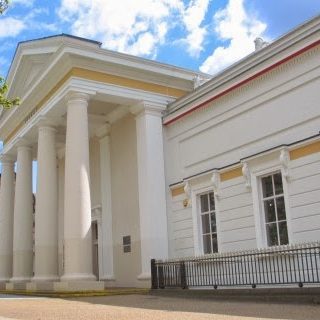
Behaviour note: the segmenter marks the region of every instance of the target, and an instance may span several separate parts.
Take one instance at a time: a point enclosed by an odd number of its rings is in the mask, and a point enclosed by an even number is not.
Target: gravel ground
[[[320,320],[320,305],[284,304],[278,304],[247,302],[238,302],[216,301],[205,299],[172,298],[143,295],[135,295],[103,297],[60,299],[4,296],[0,296],[0,320],[9,319],[27,319],[40,320],[45,319],[78,320],[85,319],[93,320],[97,319],[114,320],[133,320],[137,319],[150,320],[166,319],[171,320],[192,320],[213,319],[217,320],[236,319],[273,319],[316,320]]]

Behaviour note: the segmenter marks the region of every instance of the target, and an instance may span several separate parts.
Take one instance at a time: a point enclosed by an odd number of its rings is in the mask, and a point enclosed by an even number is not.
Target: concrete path
[[[80,320],[85,319],[93,320],[97,319],[110,320],[161,320],[200,320],[205,319],[224,320],[231,319],[229,320],[242,319],[240,320],[267,319],[320,320],[320,305],[284,304],[273,304],[263,303],[215,301],[207,299],[173,298],[143,295],[131,295],[129,296],[117,296],[85,298],[63,299],[23,297],[12,298],[5,296],[0,296],[0,320],[9,319],[19,319],[46,320],[57,319]]]

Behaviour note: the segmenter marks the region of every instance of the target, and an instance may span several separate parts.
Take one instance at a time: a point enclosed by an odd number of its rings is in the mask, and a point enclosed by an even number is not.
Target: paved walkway
[[[226,302],[201,299],[173,298],[143,295],[116,296],[84,298],[64,299],[21,297],[6,296],[2,295],[0,298],[0,320],[9,319],[18,319],[49,320],[54,319],[83,320],[81,319],[92,320],[98,319],[107,320],[164,320],[192,320],[213,319],[217,320],[254,319],[273,319],[316,320],[320,320],[320,305],[275,304],[246,302]]]

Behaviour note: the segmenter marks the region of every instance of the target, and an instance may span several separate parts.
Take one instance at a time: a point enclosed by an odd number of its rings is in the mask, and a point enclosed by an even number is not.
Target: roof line
[[[82,37],[71,35],[66,33],[62,33],[60,34],[59,34],[48,36],[43,37],[30,40],[27,40],[18,42],[18,46],[21,44],[31,42],[42,40],[59,37],[65,37],[74,39],[88,42],[96,44],[100,46],[102,45],[102,42],[97,41],[95,40],[89,39]]]
[[[191,113],[200,108],[207,106],[207,104],[221,97],[251,81],[260,76],[272,70],[294,58],[315,47],[320,44],[320,40],[318,40],[301,49],[281,60],[264,69],[249,77],[232,86],[216,95],[197,105],[196,105],[190,109],[185,111],[169,120],[168,121],[164,120],[163,124],[168,125],[173,123],[185,116]]]

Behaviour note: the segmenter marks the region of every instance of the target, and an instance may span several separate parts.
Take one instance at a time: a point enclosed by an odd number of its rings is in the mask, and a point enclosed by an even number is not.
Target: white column
[[[153,258],[160,259],[164,259],[168,257],[167,221],[166,210],[165,176],[164,167],[163,141],[162,124],[162,114],[163,106],[144,104],[140,110],[136,107],[131,111],[136,114],[137,153],[138,166],[139,201],[140,217],[141,262],[142,272],[137,279],[144,280],[150,279],[150,260]]]
[[[97,134],[99,138],[100,148],[100,167],[101,195],[102,217],[102,244],[101,242],[102,250],[99,251],[102,252],[102,270],[103,272],[101,278],[103,280],[114,280],[113,259],[113,244],[112,221],[112,207],[111,184],[111,169],[110,146],[110,126],[111,125],[107,124]]]
[[[87,111],[89,95],[81,93],[73,93],[67,96],[67,124],[66,139],[65,162],[65,188],[64,211],[64,274],[60,279],[65,281],[74,280],[95,280],[92,267],[92,250],[91,217],[90,182],[89,157],[88,115]]]
[[[32,151],[30,147],[26,146],[19,146],[17,149],[17,168],[15,194],[14,208],[13,255],[13,277],[9,280],[13,282],[24,281],[29,281],[33,274],[33,205],[32,182]]]
[[[13,218],[14,196],[14,161],[10,158],[6,156],[1,156],[2,170],[1,176],[0,199],[0,282],[10,281],[9,280],[12,276],[12,269],[13,247]]]
[[[57,165],[55,143],[55,138],[56,130],[48,126],[39,126],[38,147],[38,154],[37,158],[38,162],[37,179],[36,207],[35,214],[35,264],[34,269],[35,273],[33,281],[53,281],[58,280],[58,211],[57,178]]]

